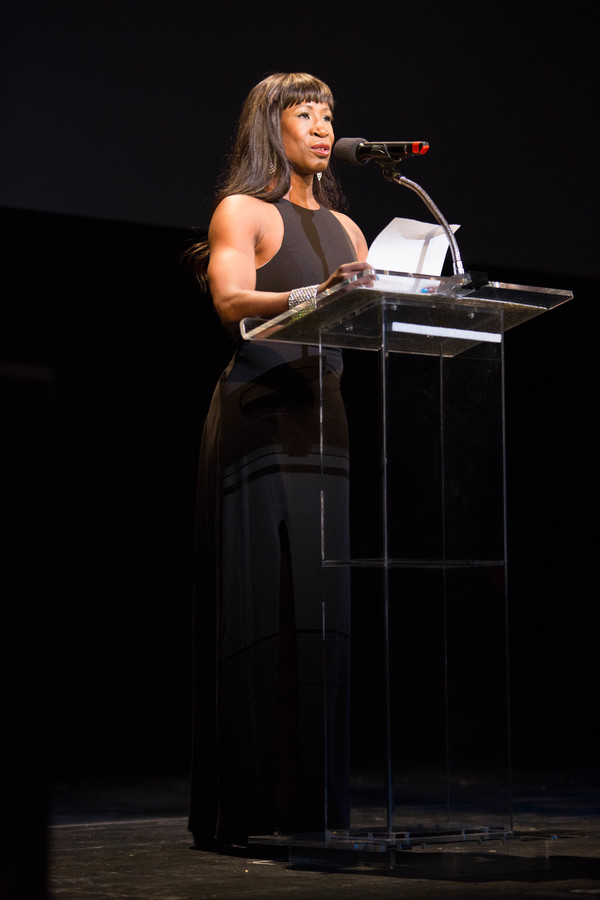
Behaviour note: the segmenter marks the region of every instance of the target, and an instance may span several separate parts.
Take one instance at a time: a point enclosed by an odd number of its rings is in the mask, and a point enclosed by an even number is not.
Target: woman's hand
[[[329,277],[326,281],[319,285],[317,293],[321,293],[339,284],[346,282],[350,282],[354,285],[361,286],[372,286],[377,277],[374,270],[369,263],[363,260],[344,264],[337,268]]]

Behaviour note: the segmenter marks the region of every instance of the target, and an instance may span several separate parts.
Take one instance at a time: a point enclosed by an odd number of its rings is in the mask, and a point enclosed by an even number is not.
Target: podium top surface
[[[246,340],[277,341],[348,348],[379,349],[384,345],[388,351],[454,356],[481,342],[501,343],[504,331],[571,300],[573,293],[569,291],[489,281],[481,284],[467,275],[439,277],[376,270],[378,278],[372,287],[343,283],[317,296],[314,301],[308,301],[271,319],[247,318],[240,323],[241,336]]]

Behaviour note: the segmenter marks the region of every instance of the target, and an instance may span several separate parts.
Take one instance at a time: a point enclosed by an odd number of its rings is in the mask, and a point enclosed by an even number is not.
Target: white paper
[[[374,268],[390,271],[440,276],[449,245],[447,237],[442,226],[403,218],[394,218],[374,240],[369,250],[368,261]],[[452,232],[456,232],[460,225],[450,225]]]

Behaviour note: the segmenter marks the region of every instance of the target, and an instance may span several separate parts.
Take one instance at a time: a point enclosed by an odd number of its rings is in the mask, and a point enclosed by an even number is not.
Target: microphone
[[[335,143],[333,152],[336,159],[341,162],[355,166],[363,165],[370,160],[387,163],[425,154],[429,148],[428,142],[420,141],[378,142],[369,142],[361,138],[341,138]]]

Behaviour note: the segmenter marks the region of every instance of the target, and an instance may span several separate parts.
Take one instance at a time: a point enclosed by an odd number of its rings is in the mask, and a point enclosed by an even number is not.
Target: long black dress
[[[335,528],[328,536],[329,551],[347,557],[348,447],[345,413],[340,392],[341,351],[324,350],[323,403],[326,439],[322,464],[319,423],[319,358],[315,348],[279,343],[242,342],[216,387],[203,434],[199,472],[195,616],[195,695],[192,797],[189,826],[197,842],[245,842],[248,835],[316,831],[348,824],[348,743],[349,589],[343,570],[321,567],[320,491],[324,487]],[[284,221],[284,241],[274,258],[257,271],[257,290],[282,291],[324,281],[338,266],[356,258],[351,241],[336,217],[327,209],[308,210],[281,199],[276,205]],[[214,669],[210,620],[217,597],[216,713],[212,710],[211,681]]]

